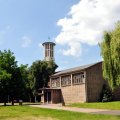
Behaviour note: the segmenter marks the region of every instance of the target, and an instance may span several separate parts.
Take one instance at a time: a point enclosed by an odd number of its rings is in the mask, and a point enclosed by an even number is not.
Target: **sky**
[[[61,70],[74,67],[83,65],[97,62],[102,60],[100,53],[100,48],[98,44],[103,40],[103,35],[104,31],[109,31],[114,29],[115,24],[120,18],[120,0],[0,0],[0,50],[9,49],[13,52],[19,64],[27,64],[30,66],[34,61],[39,60],[44,60],[44,49],[41,44],[48,41],[54,42],[56,43],[55,50],[55,61],[59,66],[58,70]]]

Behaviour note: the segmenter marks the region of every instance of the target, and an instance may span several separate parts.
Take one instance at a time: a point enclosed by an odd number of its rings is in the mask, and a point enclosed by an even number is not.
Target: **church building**
[[[103,78],[102,75],[102,62],[98,62],[96,63],[90,64],[77,67],[60,71],[56,73],[51,76],[50,77],[49,87],[47,88],[40,88],[41,92],[42,90],[41,98],[41,102],[46,103],[61,103],[65,104],[67,103],[86,102],[95,102],[99,100],[100,98],[100,94],[102,90],[103,86],[106,82]],[[45,48],[45,58],[43,58],[47,61],[52,60],[54,60],[54,49],[55,43],[51,42],[47,42],[43,43],[43,45]]]

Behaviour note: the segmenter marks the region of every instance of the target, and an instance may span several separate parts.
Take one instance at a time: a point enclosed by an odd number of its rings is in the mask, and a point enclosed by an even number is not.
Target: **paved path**
[[[47,104],[43,105],[29,105],[33,107],[47,108],[51,109],[64,110],[69,111],[80,112],[85,113],[96,114],[100,114],[115,115],[120,115],[120,110],[112,110],[98,109],[83,108],[82,108],[71,107],[63,106],[59,104],[58,105],[54,104]]]

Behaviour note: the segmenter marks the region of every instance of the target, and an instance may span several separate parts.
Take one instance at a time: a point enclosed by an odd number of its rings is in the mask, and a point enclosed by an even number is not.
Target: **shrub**
[[[100,102],[108,102],[112,101],[113,96],[112,91],[108,88],[106,84],[104,84],[102,90],[101,94],[100,95]]]

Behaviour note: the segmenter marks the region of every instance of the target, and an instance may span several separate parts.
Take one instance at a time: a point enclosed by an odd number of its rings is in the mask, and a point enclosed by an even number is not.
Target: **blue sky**
[[[41,43],[48,41],[48,37],[50,37],[52,42],[56,42],[55,53],[55,60],[59,67],[59,70],[73,67],[96,62],[101,61],[100,50],[98,43],[101,42],[102,38],[103,31],[113,28],[114,23],[119,20],[120,16],[119,14],[120,10],[120,4],[119,0],[116,0],[116,3],[114,3],[114,0],[110,0],[108,5],[108,0],[104,1],[105,0],[81,0],[83,1],[77,0],[0,0],[0,50],[9,49],[14,53],[19,64],[29,64],[29,66],[36,60],[43,60],[44,57],[43,52],[44,49],[41,47]],[[107,5],[107,10],[106,8]]]

